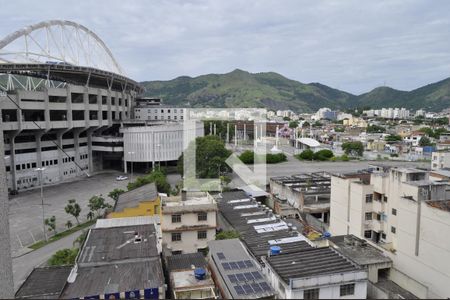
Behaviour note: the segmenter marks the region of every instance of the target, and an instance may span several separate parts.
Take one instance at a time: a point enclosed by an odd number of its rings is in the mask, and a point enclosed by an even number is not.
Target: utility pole
[[[47,237],[45,229],[45,215],[44,204],[43,185],[43,172],[45,169],[43,166],[42,168],[38,168],[34,170],[37,171],[39,175],[40,187],[40,192],[42,211],[42,220],[43,232],[45,240],[47,241]]]
[[[11,248],[9,225],[9,218],[8,213],[9,209],[8,190],[6,179],[6,172],[4,156],[4,144],[3,131],[0,129],[0,181],[0,299],[10,299],[14,298],[14,289],[12,265]],[[0,116],[0,125],[2,124],[1,115]],[[13,168],[16,166],[10,166]]]

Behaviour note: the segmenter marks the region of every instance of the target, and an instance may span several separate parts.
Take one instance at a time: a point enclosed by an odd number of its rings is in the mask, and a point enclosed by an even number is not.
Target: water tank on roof
[[[195,278],[198,280],[204,280],[206,276],[206,270],[203,268],[196,268],[194,271]]]
[[[281,247],[277,246],[271,246],[270,249],[270,255],[272,256],[277,255],[281,253]]]
[[[323,237],[326,238],[330,238],[331,237],[331,233],[327,231],[326,230],[323,234]]]

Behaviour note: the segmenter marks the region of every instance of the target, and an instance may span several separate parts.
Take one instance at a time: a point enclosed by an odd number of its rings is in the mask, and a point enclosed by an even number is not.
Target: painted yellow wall
[[[144,201],[140,202],[138,206],[130,208],[126,208],[122,211],[118,212],[112,212],[107,216],[110,218],[134,217],[137,216],[149,216],[160,215],[161,213],[161,201],[159,197],[158,196],[155,200],[149,201]]]

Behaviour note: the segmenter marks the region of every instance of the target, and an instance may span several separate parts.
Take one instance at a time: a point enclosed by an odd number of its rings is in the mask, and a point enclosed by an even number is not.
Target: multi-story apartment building
[[[431,165],[431,169],[433,170],[446,169],[450,168],[450,151],[438,151],[432,153]]]
[[[163,105],[161,99],[153,98],[142,98],[137,101],[134,110],[134,115],[135,119],[139,120],[164,121],[183,121],[186,109],[180,107]]]
[[[183,192],[181,197],[163,199],[161,226],[162,226],[163,246],[173,254],[192,253],[202,251],[206,251],[208,242],[215,239],[217,223],[216,215],[218,210],[216,202],[210,194],[205,192]]]
[[[447,283],[450,282],[450,204],[449,182],[445,181],[430,181],[428,172],[422,170],[405,168],[394,168],[387,170],[380,170],[372,173],[339,175],[333,176],[331,182],[331,209],[330,230],[333,235],[350,234],[367,239],[385,251],[393,261],[393,268],[390,272],[390,277],[399,285],[421,298],[434,297],[450,297],[450,289]]]

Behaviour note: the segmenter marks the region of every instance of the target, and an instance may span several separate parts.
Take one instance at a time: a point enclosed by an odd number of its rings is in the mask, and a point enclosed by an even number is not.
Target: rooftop
[[[125,209],[123,208],[137,207],[141,201],[151,201],[155,200],[158,196],[157,189],[155,183],[149,183],[137,188],[119,195],[119,197],[114,207],[114,211],[122,211]]]
[[[374,247],[369,244],[364,240],[357,237],[353,235],[342,235],[340,236],[334,236],[329,238],[329,240],[334,246],[333,248],[344,256],[348,258],[358,265],[363,266],[374,264],[385,263],[392,263],[391,259],[383,254],[383,252]]]
[[[202,267],[202,268],[206,267],[207,263],[203,254],[198,252],[197,253],[193,253],[173,255],[167,257],[167,268],[170,272],[174,271],[187,270],[191,270],[193,266],[196,268]]]
[[[170,277],[171,275],[171,280],[172,288],[177,291],[190,290],[205,289],[203,288],[210,289],[215,288],[214,282],[209,274],[202,280],[195,278],[194,270],[186,270],[184,271],[179,271],[171,272]]]
[[[330,248],[328,247],[319,248],[307,247],[301,250],[290,253],[285,253],[283,245],[281,247],[282,254],[268,257],[267,261],[283,280],[287,283],[292,279],[304,278],[332,274],[338,274],[346,272],[358,271],[360,268],[341,256]]]
[[[425,203],[430,206],[434,208],[436,208],[445,211],[450,212],[450,200],[442,200],[440,201],[436,200],[434,201],[426,201]]]
[[[112,263],[129,259],[140,259],[158,256],[156,232],[154,224],[149,225],[137,225],[122,227],[100,228],[95,228],[90,230],[83,248],[79,254],[77,263],[82,266]]]
[[[61,297],[65,299],[78,298],[103,295],[110,293],[116,293],[157,288],[164,284],[164,277],[159,257],[153,257],[145,260],[136,262],[116,263],[91,267],[80,267],[77,269],[76,280],[69,284],[67,286]]]
[[[179,212],[189,212],[212,211],[217,211],[217,205],[212,196],[206,193],[200,194],[196,193],[185,196],[181,198],[167,198],[163,199],[163,207],[162,214],[171,214]]]
[[[220,213],[224,218],[235,230],[239,232],[243,241],[247,247],[257,259],[267,255],[270,247],[269,241],[276,240],[282,240],[286,251],[291,248],[293,252],[297,248],[301,248],[308,244],[307,239],[293,229],[292,224],[285,222],[274,215],[271,209],[246,196],[239,192],[225,192],[220,194],[216,195]]]
[[[18,298],[47,299],[58,299],[66,283],[68,277],[71,271],[72,266],[64,266],[62,267],[51,267],[35,268],[27,278],[16,293],[15,297]]]
[[[256,262],[249,254],[239,239],[231,239],[227,240],[218,240],[208,242],[209,250],[209,254],[212,262],[219,272],[215,275],[221,277],[233,299],[255,299],[259,298],[270,297],[274,295],[274,291],[261,272]]]

